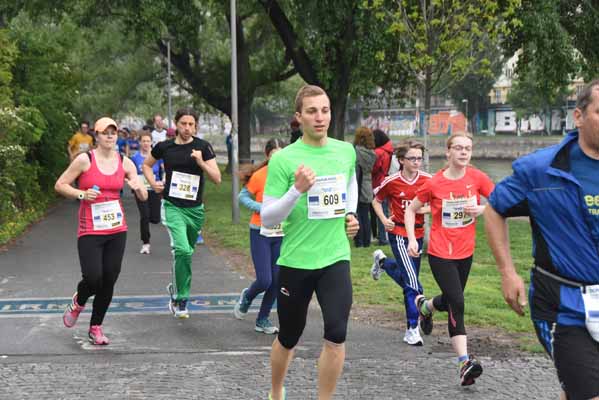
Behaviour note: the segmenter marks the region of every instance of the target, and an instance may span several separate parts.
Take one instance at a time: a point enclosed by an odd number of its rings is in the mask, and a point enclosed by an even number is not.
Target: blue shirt
[[[142,165],[145,159],[141,152],[138,152],[132,156],[131,159],[136,166],[138,175],[142,175],[143,173],[142,169]],[[153,171],[154,175],[156,181],[162,181],[161,174],[161,167],[163,163],[163,160],[157,160],[153,167]]]
[[[583,152],[578,143],[574,143],[572,147],[570,155],[571,165],[571,173],[577,179],[581,186],[582,195],[584,200],[582,207],[588,214],[586,219],[595,237],[599,237],[599,181],[597,178],[597,171],[599,171],[599,161],[589,157]]]
[[[130,155],[131,156],[135,154],[139,151],[140,145],[138,140],[136,139],[127,139],[127,141],[126,142],[129,147]]]
[[[578,131],[573,131],[559,144],[545,148],[520,158],[513,163],[513,174],[497,184],[494,191],[489,198],[489,204],[501,215],[505,217],[525,215],[531,217],[533,238],[533,255],[536,265],[565,278],[586,284],[599,284],[599,215],[599,185],[593,181],[593,173],[599,166],[599,161],[593,160],[582,153],[578,144]],[[584,326],[585,314],[580,289],[572,286],[560,284],[556,311],[558,324]],[[529,291],[534,294],[534,288],[532,284]]]
[[[127,140],[123,138],[118,138],[117,141],[118,151],[123,155],[125,154],[126,144],[127,144]]]

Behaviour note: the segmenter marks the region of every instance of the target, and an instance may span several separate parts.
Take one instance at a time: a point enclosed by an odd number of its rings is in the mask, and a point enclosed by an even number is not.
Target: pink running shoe
[[[63,322],[66,327],[70,328],[74,326],[78,320],[79,314],[83,311],[85,307],[78,305],[77,300],[77,292],[73,296],[72,303],[68,305],[64,312],[63,317]]]
[[[90,340],[92,344],[97,345],[106,345],[110,344],[108,339],[103,333],[101,325],[95,325],[90,327],[88,335]]]

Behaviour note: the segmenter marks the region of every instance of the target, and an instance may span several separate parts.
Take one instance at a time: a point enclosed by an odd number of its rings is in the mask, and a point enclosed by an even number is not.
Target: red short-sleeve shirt
[[[378,201],[382,202],[386,199],[390,199],[391,213],[391,218],[396,224],[395,228],[390,232],[396,235],[407,237],[407,233],[405,229],[404,221],[405,209],[409,206],[416,195],[417,189],[423,185],[431,179],[431,175],[422,171],[418,171],[417,175],[411,181],[402,176],[401,172],[388,176],[374,191],[375,196]],[[424,214],[416,214],[415,226],[415,232],[416,238],[420,238],[424,236]]]
[[[416,196],[421,202],[430,204],[432,219],[432,223],[428,248],[428,254],[445,259],[463,259],[469,257],[473,254],[475,246],[476,224],[476,219],[468,217],[461,211],[468,198],[470,203],[480,204],[480,195],[488,197],[494,188],[494,184],[486,174],[473,167],[467,167],[465,175],[461,179],[451,180],[443,176],[443,170],[438,171],[434,176],[417,191]]]

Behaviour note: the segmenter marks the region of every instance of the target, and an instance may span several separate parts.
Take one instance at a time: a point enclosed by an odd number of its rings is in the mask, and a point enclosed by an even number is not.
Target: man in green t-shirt
[[[285,235],[277,263],[280,267],[277,303],[280,331],[273,344],[271,353],[272,385],[269,399],[278,400],[285,399],[284,380],[293,355],[293,350],[300,338],[305,326],[309,303],[315,291],[322,311],[324,323],[324,345],[318,362],[319,376],[318,388],[320,400],[331,399],[343,367],[348,318],[352,302],[352,287],[350,273],[350,247],[348,237],[354,237],[359,227],[355,212],[357,206],[358,192],[355,170],[356,155],[352,144],[326,137],[331,118],[329,98],[323,90],[316,86],[306,85],[299,90],[295,103],[295,116],[302,128],[303,135],[301,139],[274,154],[270,160],[261,213],[263,226],[271,226],[282,223]]]

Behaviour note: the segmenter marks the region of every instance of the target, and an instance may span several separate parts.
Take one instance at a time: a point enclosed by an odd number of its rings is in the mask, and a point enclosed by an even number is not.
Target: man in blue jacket
[[[513,164],[513,174],[498,184],[489,199],[489,205],[485,211],[485,223],[488,239],[502,277],[502,289],[505,300],[514,311],[523,316],[526,302],[525,283],[517,273],[510,254],[507,225],[505,219],[514,216],[529,216],[532,230],[534,265],[532,269],[529,296],[531,315],[539,341],[553,359],[563,391],[561,399],[599,399],[599,174],[599,80],[594,80],[584,87],[578,97],[574,117],[577,130],[573,131],[559,144],[542,149],[516,160]]]

